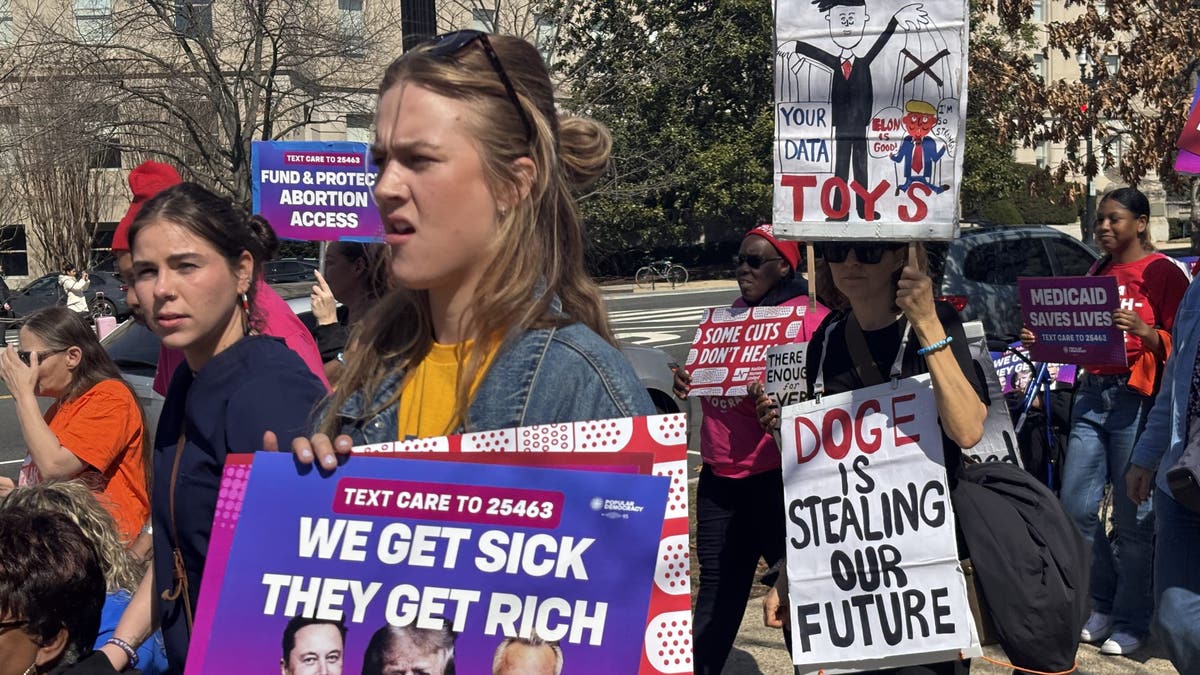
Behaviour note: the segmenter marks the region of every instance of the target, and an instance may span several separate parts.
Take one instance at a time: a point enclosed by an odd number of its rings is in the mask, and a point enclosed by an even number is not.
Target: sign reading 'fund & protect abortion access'
[[[973,653],[978,647],[957,552],[954,519],[946,477],[935,400],[928,374],[793,405],[782,409],[781,434],[787,529],[787,561],[794,664],[814,668],[884,668],[946,660]]]
[[[312,241],[335,241],[339,240],[378,241],[382,236],[381,219],[371,197],[375,174],[364,143],[344,142],[272,142],[252,143],[252,188],[253,210],[267,220],[281,239]]]

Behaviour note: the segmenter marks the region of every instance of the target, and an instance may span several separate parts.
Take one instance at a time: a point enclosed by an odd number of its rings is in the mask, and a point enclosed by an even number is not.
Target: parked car
[[[318,268],[318,262],[295,258],[285,258],[264,263],[264,279],[269,284],[315,281],[315,273]]]
[[[153,391],[152,386],[156,371],[160,346],[160,339],[144,325],[133,320],[127,320],[101,341],[127,381],[135,391],[146,413],[146,423],[152,431],[156,428],[164,397]],[[666,352],[653,348],[631,345],[622,345],[622,349],[660,413],[680,413],[679,402],[671,394],[674,366]],[[286,299],[291,308],[310,330],[316,325],[308,294]]]
[[[22,318],[46,307],[65,304],[66,300],[65,294],[58,282],[59,274],[56,272],[39,277],[22,288],[11,293],[8,303],[11,309],[10,324],[19,325]],[[130,311],[125,301],[125,285],[112,273],[100,271],[89,271],[90,286],[85,293],[92,316],[114,316],[119,320],[129,316]]]
[[[952,303],[959,311],[963,321],[981,320],[987,334],[1000,337],[1017,336],[1021,327],[1021,313],[1017,283],[1017,277],[1062,276],[1082,276],[1100,256],[1073,236],[1044,225],[1007,226],[964,226],[957,240],[926,243],[929,256],[929,273],[934,285],[935,295]]]

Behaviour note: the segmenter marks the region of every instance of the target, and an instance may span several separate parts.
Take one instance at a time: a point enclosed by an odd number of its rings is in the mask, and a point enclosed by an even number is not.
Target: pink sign
[[[791,306],[751,307],[725,307],[705,310],[686,361],[686,369],[691,377],[690,396],[745,396],[748,382],[765,380],[766,371],[766,352],[771,347],[794,342],[801,333],[807,305]]]

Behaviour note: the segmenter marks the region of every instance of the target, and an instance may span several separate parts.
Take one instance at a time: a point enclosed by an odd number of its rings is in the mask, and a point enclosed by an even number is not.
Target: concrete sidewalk
[[[762,621],[761,598],[751,598],[747,606],[735,645],[724,670],[724,675],[789,675],[792,671],[789,656],[784,648],[781,632],[764,626]],[[1177,672],[1168,660],[1160,644],[1153,641],[1131,658],[1100,655],[1096,646],[1082,644],[1077,654],[1077,674],[1082,675],[1165,675]],[[972,663],[971,673],[979,675],[1009,675],[1012,670],[976,658]],[[1003,662],[1007,660],[999,646],[989,646],[984,649],[986,657]]]

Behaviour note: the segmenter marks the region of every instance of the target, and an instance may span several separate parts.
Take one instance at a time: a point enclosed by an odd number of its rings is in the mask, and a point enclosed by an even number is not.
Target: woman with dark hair
[[[355,242],[335,242],[327,248],[325,274],[317,273],[317,284],[313,286],[311,296],[312,311],[317,323],[313,334],[325,365],[326,376],[332,381],[344,363],[352,327],[357,325],[367,312],[389,290],[389,277],[385,246]]]
[[[594,181],[607,169],[612,140],[605,127],[593,120],[560,116],[555,107],[554,89],[538,49],[520,38],[460,30],[428,41],[393,61],[381,81],[372,155],[380,173],[372,191],[383,221],[391,274],[399,286],[379,301],[363,323],[338,384],[326,404],[311,441],[299,438],[293,447],[299,461],[332,469],[352,445],[473,431],[652,414],[655,407],[612,337],[599,291],[584,269],[584,230],[573,192]]]
[[[187,362],[173,376],[159,420],[153,457],[154,479],[152,504],[154,545],[153,584],[143,582],[120,625],[115,636],[135,647],[150,632],[150,593],[160,599],[158,610],[171,673],[183,671],[226,456],[258,450],[267,428],[288,440],[304,432],[314,405],[324,396],[325,387],[282,340],[259,334],[260,320],[255,310],[255,282],[275,235],[264,220],[246,214],[229,201],[194,183],[184,183],[165,190],[145,203],[129,230],[135,289],[147,325],[171,348],[182,351]]]
[[[95,675],[116,673],[104,654],[91,649],[98,632],[105,595],[105,577],[96,551],[75,523],[67,515],[21,507],[0,509],[0,675],[37,675],[48,674]]]
[[[27,453],[20,475],[20,485],[32,485],[47,479],[80,479],[89,485],[116,519],[122,541],[130,546],[145,524],[149,514],[145,461],[147,441],[142,410],[132,389],[121,378],[121,373],[82,316],[64,307],[49,307],[30,316],[20,330],[20,350],[10,345],[0,356],[0,374],[13,397]],[[40,396],[55,399],[43,417],[36,397]]]
[[[697,490],[697,553],[700,566],[699,592],[696,601],[693,635],[696,674],[721,673],[735,640],[760,558],[773,567],[784,558],[785,520],[780,454],[773,437],[759,426],[753,397],[705,397],[701,397],[702,418],[699,441],[703,463]],[[735,261],[740,294],[731,307],[800,306],[808,302],[808,285],[797,273],[801,258],[797,242],[777,240],[769,223],[746,232]],[[805,311],[803,328],[793,341],[806,343],[829,310],[818,304],[813,311]],[[675,372],[674,390],[677,397],[686,399],[691,377],[680,367]]]
[[[102,609],[99,633],[95,641],[95,649],[103,651],[113,650],[122,654],[123,644],[111,637],[116,625],[144,573],[145,564],[120,542],[115,522],[85,486],[73,481],[48,481],[39,484],[17,488],[0,501],[0,511],[19,509],[38,510],[66,515],[76,524],[97,552],[106,583],[106,598]],[[135,652],[137,658],[134,664],[144,675],[158,675],[165,671],[166,663],[161,636],[155,636]]]
[[[1101,643],[1101,654],[1128,655],[1139,649],[1147,636],[1154,607],[1152,588],[1154,518],[1150,501],[1138,505],[1127,499],[1113,499],[1112,518],[1115,535],[1111,540],[1098,515],[1106,486],[1120,486],[1159,385],[1158,376],[1171,348],[1170,335],[1178,308],[1189,283],[1186,275],[1170,258],[1154,251],[1149,234],[1149,201],[1136,188],[1120,188],[1106,194],[1100,201],[1093,233],[1104,254],[1088,274],[1115,276],[1122,304],[1113,313],[1113,324],[1125,332],[1125,348],[1128,366],[1085,366],[1080,369],[1060,494],[1062,502],[1093,549],[1091,573],[1092,612],[1081,633],[1082,641]],[[1038,335],[1024,327],[1021,338],[1029,346]]]

